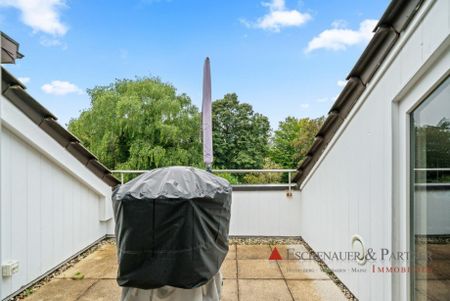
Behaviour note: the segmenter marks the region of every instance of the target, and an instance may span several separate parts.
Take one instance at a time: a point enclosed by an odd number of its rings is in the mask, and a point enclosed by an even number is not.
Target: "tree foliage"
[[[444,122],[437,126],[432,126],[428,125],[415,127],[415,167],[418,168],[435,169],[450,168],[450,122]],[[420,170],[416,172],[416,181],[420,183],[434,182],[439,183],[450,182],[450,172],[445,170]]]
[[[214,164],[216,168],[242,169],[251,168],[262,168],[264,164],[264,160],[267,155],[269,145],[270,131],[270,125],[267,117],[253,111],[252,106],[246,103],[239,103],[237,94],[226,94],[223,99],[218,100],[214,102],[212,107],[213,115],[213,144],[215,161]]]
[[[274,133],[272,141],[272,145],[270,149],[270,156],[272,161],[278,164],[284,168],[291,168],[296,167],[295,164],[296,164],[295,159],[297,156],[297,149],[294,144],[294,142],[297,138],[299,134],[300,130],[300,124],[298,119],[290,116],[285,119],[286,120],[280,122],[278,129]]]
[[[306,155],[313,142],[314,138],[324,121],[323,117],[315,119],[305,118],[298,119],[294,117],[287,117],[285,120],[280,122],[278,128],[274,133],[272,141],[272,145],[269,152],[271,160],[284,168],[296,168]]]
[[[119,80],[108,86],[99,86],[87,91],[91,99],[91,104],[90,108],[82,112],[79,117],[70,121],[68,127],[105,165],[112,169],[138,169],[142,170],[171,165],[191,165],[198,166],[201,162],[201,150],[199,126],[200,122],[197,108],[191,104],[190,98],[184,94],[177,95],[176,90],[172,85],[161,82],[158,78],[138,78],[134,80]]]
[[[250,173],[246,174],[243,178],[243,182],[247,184],[266,184],[281,183],[283,174],[281,173],[277,173],[265,172],[263,173]],[[271,161],[270,158],[265,158],[264,162],[263,169],[280,169],[283,168],[279,165]]]
[[[315,119],[305,118],[301,118],[299,121],[300,125],[300,129],[299,134],[293,143],[297,150],[297,154],[294,158],[294,162],[297,163],[295,167],[302,162],[305,158],[314,140],[315,136],[318,132],[323,123],[324,123],[325,119],[324,117],[320,117]]]
[[[144,77],[133,80],[117,80],[109,86],[98,86],[88,91],[91,101],[91,106],[81,113],[79,117],[70,121],[68,127],[99,160],[111,169],[133,169],[146,170],[159,167],[177,165],[202,166],[202,157],[200,135],[200,114],[187,95],[183,94],[179,95],[174,87],[156,78]],[[279,168],[295,168],[304,157],[324,119],[299,119],[289,117],[281,123],[270,144],[271,134],[270,125],[267,117],[255,112],[250,104],[239,102],[237,94],[226,95],[213,103],[212,113],[213,125],[214,167],[222,169]],[[249,174],[245,175],[221,174],[234,183],[273,183],[283,181],[283,174]]]

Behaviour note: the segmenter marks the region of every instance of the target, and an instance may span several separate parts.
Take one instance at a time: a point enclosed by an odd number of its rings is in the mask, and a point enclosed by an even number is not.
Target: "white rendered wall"
[[[6,99],[1,96],[2,114],[1,145],[1,256],[0,261],[19,260],[19,272],[11,277],[1,278],[1,299],[5,297],[31,282],[97,240],[105,236],[110,223],[110,187],[102,182],[50,137],[33,123]]]
[[[233,191],[232,196],[232,203],[230,227],[230,235],[243,236],[300,236],[300,221],[299,217],[300,203],[300,191],[294,191],[292,197],[286,197],[286,191],[266,191],[256,190],[254,191]]]
[[[403,207],[398,204],[394,194],[400,186],[393,174],[397,174],[393,142],[408,135],[407,131],[394,132],[393,119],[399,121],[394,102],[400,102],[399,96],[411,85],[411,81],[432,71],[432,65],[425,71],[423,67],[436,51],[448,43],[450,28],[449,19],[450,1],[425,1],[424,5],[395,46],[328,147],[313,171],[301,186],[299,217],[302,237],[317,251],[351,251],[351,236],[358,233],[363,239],[367,248],[372,248],[379,253],[380,248],[392,248],[392,242],[402,241],[403,247],[407,246],[409,221],[405,218],[409,213],[405,204],[409,184],[402,183]],[[360,267],[354,263],[341,263],[326,261],[331,268],[344,268],[345,271],[335,273],[360,300],[407,300],[407,282],[402,279],[401,286],[402,294],[393,297],[392,277],[398,276],[387,273],[373,273],[370,264],[365,266],[368,271],[358,272],[351,271],[351,267]],[[441,61],[444,70],[450,68],[448,61]],[[407,123],[406,115],[402,115],[400,122]],[[400,216],[393,216],[393,210],[397,212],[401,208]],[[407,157],[404,148],[401,157]],[[448,56],[448,49],[441,52]],[[401,282],[393,284],[397,287]],[[406,166],[400,167],[406,170]]]

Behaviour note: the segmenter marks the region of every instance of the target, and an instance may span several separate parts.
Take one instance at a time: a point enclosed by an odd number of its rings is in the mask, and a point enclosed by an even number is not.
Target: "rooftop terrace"
[[[313,260],[298,260],[294,252],[308,252],[306,246],[300,241],[287,242],[292,244],[270,244],[269,242],[247,241],[232,241],[228,255],[222,266],[223,283],[222,300],[226,301],[245,300],[347,300],[343,292],[320,267],[318,263]],[[75,300],[119,300],[120,290],[115,280],[117,265],[116,251],[114,242],[110,241],[101,245],[95,250],[79,261],[62,271],[56,272],[54,276],[46,282],[26,291],[25,301],[62,300],[66,301]],[[279,260],[268,260],[275,246],[283,259]]]

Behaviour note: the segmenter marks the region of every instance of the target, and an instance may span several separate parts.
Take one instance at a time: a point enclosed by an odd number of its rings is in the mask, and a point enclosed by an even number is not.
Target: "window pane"
[[[450,79],[448,78],[412,113],[411,126],[412,181],[412,218],[411,223],[413,234],[412,242],[415,253],[413,281],[413,294],[416,300],[450,300]]]

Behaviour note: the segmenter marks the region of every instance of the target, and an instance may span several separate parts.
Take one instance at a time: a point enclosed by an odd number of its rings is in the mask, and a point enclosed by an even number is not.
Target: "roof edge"
[[[112,175],[111,171],[107,168],[88,150],[80,143],[79,139],[67,130],[57,122],[57,118],[30,95],[26,91],[24,86],[18,80],[2,67],[2,95],[6,98],[13,104],[32,121],[65,149],[75,158],[100,179],[109,186],[113,187],[121,183],[120,181]]]
[[[402,31],[406,28],[421,6],[424,0],[392,0],[380,19],[374,30],[375,34],[351,71],[347,77],[347,83],[341,92],[330,110],[326,119],[315,138],[316,138],[309,150],[306,157],[300,164],[297,169],[298,171],[293,180],[297,183],[299,187],[311,171],[333,137],[353,107],[365,90],[367,85],[373,77],[397,41]]]

